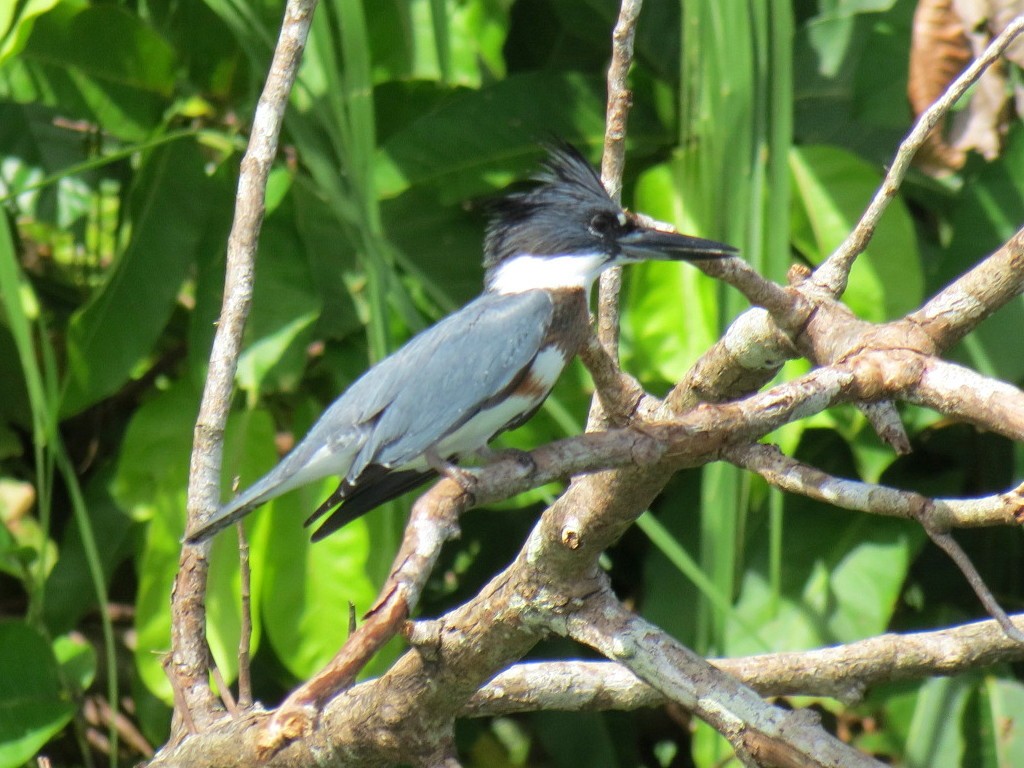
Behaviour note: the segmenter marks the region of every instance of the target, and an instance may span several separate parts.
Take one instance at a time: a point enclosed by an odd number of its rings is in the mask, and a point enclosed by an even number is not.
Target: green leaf
[[[848,149],[876,163],[889,163],[897,145],[908,129],[911,116],[906,104],[907,53],[915,4],[907,2],[894,3],[885,1],[854,6],[841,3],[811,19],[798,30],[792,45],[795,93],[794,106],[794,133],[801,144],[831,144]]]
[[[40,18],[24,53],[27,58],[41,60],[97,82],[106,82],[167,96],[172,93],[175,81],[176,52],[157,32],[148,26],[136,15],[123,8],[113,5],[91,5],[72,10],[71,4],[65,4],[60,8]]]
[[[65,1],[36,19],[35,27],[20,55],[0,67],[0,95],[22,104],[35,103],[60,108],[63,115],[97,122],[105,131],[124,139],[143,140],[159,127],[176,79],[176,54],[163,38],[128,11],[110,4],[85,6]]]
[[[50,645],[39,632],[20,621],[0,621],[0,768],[16,768],[32,758],[42,746],[63,729],[73,716],[75,708],[63,692],[59,680],[59,664]]]
[[[990,740],[997,768],[1013,768],[1024,765],[1024,684],[1016,680],[991,676],[987,676],[984,683],[991,729],[987,734]]]
[[[173,697],[158,655],[170,648],[170,618],[167,601],[178,565],[181,538],[184,532],[187,483],[194,420],[199,396],[185,381],[139,408],[126,433],[113,494],[132,517],[150,521],[138,562],[139,583],[136,616],[137,642],[135,657],[139,672],[148,689],[169,703]],[[236,675],[239,628],[239,584],[237,546],[233,530],[216,539],[212,553],[207,602],[209,614],[208,637],[218,665],[228,682]],[[225,438],[224,475],[226,486],[234,475],[240,472],[248,483],[268,468],[274,460],[272,423],[265,412],[234,414],[229,420]],[[260,618],[258,612],[253,615],[253,649],[259,646]],[[259,597],[258,584],[254,582],[254,600]]]
[[[72,635],[63,635],[55,639],[53,643],[53,649],[56,657],[63,670],[65,676],[75,684],[80,691],[86,690],[92,683],[96,675],[97,663],[96,653],[91,644],[77,633]]]
[[[98,600],[90,571],[90,558],[82,537],[77,517],[61,532],[60,555],[45,585],[44,614],[46,625],[51,632],[71,631],[85,614],[98,609]],[[104,466],[86,477],[88,482],[84,489],[89,522],[99,553],[98,561],[102,568],[102,582],[108,586],[116,570],[133,556],[137,538],[137,523],[127,518],[124,511],[112,499],[109,488],[114,471],[113,466]]]
[[[926,539],[920,528],[906,521],[887,518],[871,518],[800,498],[786,497],[781,592],[775,601],[770,578],[768,543],[762,521],[750,532],[747,546],[749,563],[741,582],[735,610],[748,624],[759,627],[759,635],[774,650],[795,650],[857,640],[883,632],[890,621],[914,555]],[[820,440],[820,451],[812,451],[807,444],[816,442],[818,430],[806,432],[800,458],[830,471],[838,469],[828,454],[835,454],[839,438],[832,436]],[[726,653],[734,655],[763,652],[739,623],[730,623]]]
[[[312,337],[314,324],[321,313],[321,299],[311,276],[309,260],[302,257],[304,247],[295,226],[291,205],[284,205],[264,224],[256,263],[257,277],[255,282],[252,308],[246,330],[244,350],[239,360],[236,376],[240,388],[254,395],[267,386],[272,389],[292,389],[298,384],[306,365],[306,348]],[[268,377],[274,378],[271,384],[264,383]]]
[[[260,605],[268,639],[286,668],[302,680],[320,669],[335,655],[348,635],[347,605],[352,604],[359,616],[370,609],[377,592],[368,575],[370,561],[377,555],[371,550],[367,522],[364,517],[352,522],[322,541],[312,544],[309,539],[310,532],[301,523],[336,487],[336,482],[330,481],[308,485],[274,500],[263,513],[265,560],[254,561],[254,578],[262,580],[264,597]]]
[[[719,306],[720,284],[701,273],[691,265],[665,262],[652,262],[631,267],[627,274],[629,297],[623,308],[623,359],[628,370],[646,383],[655,380],[677,382],[695,361],[717,340],[719,333]],[[676,168],[664,163],[645,171],[638,180],[635,196],[635,208],[659,220],[673,222],[687,222],[675,177]],[[693,225],[682,224],[685,231],[693,231]]]
[[[845,239],[863,213],[881,182],[881,177],[872,166],[849,152],[835,147],[814,146],[793,148],[789,156],[794,189],[793,240],[796,247],[814,264],[820,263]],[[919,306],[923,295],[924,281],[913,223],[904,204],[898,198],[893,200],[876,229],[870,244],[854,265],[844,300],[857,315],[872,322],[881,322],[901,316]]]
[[[224,201],[216,182],[205,174],[203,157],[192,142],[176,142],[153,151],[135,184],[128,207],[133,236],[102,287],[72,318],[68,333],[68,375],[62,410],[64,415],[73,414],[116,391],[153,350],[172,312],[180,288],[205,233],[211,215]]]
[[[0,65],[10,58],[18,54],[25,44],[32,30],[36,18],[53,8],[61,0],[28,0],[22,3],[11,2],[0,5]]]
[[[952,216],[952,238],[929,274],[930,290],[939,290],[973,267],[1014,235],[1024,220],[1024,180],[1015,171],[1024,161],[1024,132],[1018,124],[1011,128],[1000,162],[977,164],[960,194]],[[954,356],[988,375],[1018,382],[1024,375],[1024,356],[1019,340],[1019,330],[1024,324],[1024,300],[1016,298],[990,317],[954,352]]]
[[[380,149],[375,164],[377,193],[384,198],[394,197],[411,187],[426,185],[436,188],[445,202],[455,202],[504,186],[533,166],[540,153],[538,142],[554,135],[591,146],[601,145],[604,129],[604,79],[571,73],[532,72],[516,75],[477,90],[458,90],[441,106],[392,135]],[[631,137],[650,141],[652,134],[661,131],[640,103],[631,115]]]
[[[904,759],[908,768],[961,768],[965,750],[965,740],[960,726],[973,684],[969,678],[958,677],[954,678],[934,678],[923,683],[918,694],[906,742]]]

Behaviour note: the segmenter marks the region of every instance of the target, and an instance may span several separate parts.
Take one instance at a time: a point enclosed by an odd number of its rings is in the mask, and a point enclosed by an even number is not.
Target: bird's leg
[[[424,453],[424,457],[429,467],[443,477],[453,480],[468,493],[472,493],[477,481],[473,473],[457,466],[439,455],[434,447],[430,447]]]

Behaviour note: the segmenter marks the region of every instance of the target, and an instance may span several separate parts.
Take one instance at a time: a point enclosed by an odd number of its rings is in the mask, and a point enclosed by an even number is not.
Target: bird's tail
[[[259,506],[290,489],[281,482],[278,470],[281,464],[274,470],[241,493],[220,507],[212,516],[186,532],[185,541],[191,544],[202,542],[239,520]]]

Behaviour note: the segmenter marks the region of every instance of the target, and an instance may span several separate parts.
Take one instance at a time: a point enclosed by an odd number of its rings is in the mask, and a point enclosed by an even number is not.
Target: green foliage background
[[[238,0],[7,0],[0,12],[0,515],[0,767],[21,765],[41,751],[60,765],[114,763],[139,757],[122,744],[110,757],[87,746],[83,696],[130,700],[133,720],[155,746],[166,739],[171,693],[160,663],[169,646],[169,593],[179,549],[192,430],[222,289],[224,253],[241,150],[279,25],[282,3]],[[319,8],[269,189],[252,310],[227,440],[224,488],[253,481],[366,366],[479,291],[483,202],[536,167],[539,141],[558,134],[598,157],[603,137],[604,75],[617,5],[609,0],[325,0]],[[780,281],[792,260],[815,264],[837,245],[864,208],[910,119],[905,98],[911,0],[647,0],[638,30],[624,200],[696,234],[734,242],[757,269]],[[681,475],[606,561],[618,588],[641,612],[704,654],[723,655],[799,649],[968,620],[982,613],[960,576],[911,523],[848,513],[780,494],[729,467],[716,465]],[[347,603],[366,610],[391,560],[409,502],[391,504],[314,547],[299,523],[330,489],[327,484],[291,493],[251,516],[256,694],[269,704],[331,656],[346,635]],[[855,270],[846,300],[860,316],[877,321],[899,316],[1003,242],[1024,220],[1024,135],[1014,124],[998,162],[972,161],[948,181],[911,178]],[[878,687],[857,704],[802,700],[861,748],[908,767],[1024,765],[1024,686],[1007,666],[954,678]],[[787,427],[774,437],[786,450],[830,472],[948,496],[1004,491],[1022,475],[1021,447],[913,409],[903,411],[917,452],[897,462],[850,408]],[[662,713],[545,714],[465,723],[459,734],[467,766],[717,766],[729,750],[708,727],[686,730]],[[630,271],[624,296],[624,365],[653,391],[665,392],[745,305],[739,296],[684,266],[654,263]],[[423,615],[435,615],[468,596],[509,559],[553,487],[469,516],[425,596]],[[237,674],[239,577],[232,535],[216,542],[210,593],[210,644],[227,679]],[[1018,385],[1024,377],[1019,300],[966,340],[954,357]],[[1021,539],[1017,530],[958,534],[1007,609],[1022,608]],[[590,384],[577,366],[565,375],[541,414],[503,442],[526,448],[581,430]],[[536,657],[576,656],[580,650],[551,642]],[[401,650],[396,644],[367,673],[377,673]]]

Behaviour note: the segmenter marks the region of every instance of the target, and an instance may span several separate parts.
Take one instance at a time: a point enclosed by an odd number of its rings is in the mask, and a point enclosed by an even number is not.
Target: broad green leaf
[[[446,103],[392,135],[380,149],[375,164],[377,193],[384,198],[394,197],[412,186],[425,185],[439,189],[443,201],[458,201],[503,187],[532,167],[541,153],[537,143],[554,135],[592,146],[600,145],[603,134],[605,80],[571,73],[533,72],[515,75],[481,89],[457,91]],[[631,137],[650,140],[654,129],[650,115],[640,103],[631,115]]]
[[[881,175],[866,162],[844,150],[833,147],[795,147],[790,154],[790,167],[793,178],[793,240],[796,247],[814,264],[818,264],[832,252],[853,229],[881,182]],[[905,206],[899,198],[893,200],[877,227],[870,244],[854,265],[844,300],[857,315],[870,321],[879,322],[896,318],[918,307],[922,298],[924,282],[913,224]]]
[[[774,601],[767,569],[768,558],[766,536],[753,532],[748,548],[750,563],[742,578],[735,610],[747,623],[759,627],[759,636],[775,650],[796,650],[861,639],[885,631],[895,608],[912,559],[925,537],[918,527],[901,520],[872,518],[792,497],[785,499],[785,511],[781,595]],[[726,652],[733,656],[764,651],[737,622],[730,624]]]
[[[1024,764],[1024,684],[1016,680],[991,676],[987,676],[983,684],[989,709],[990,729],[987,734],[991,740],[991,752],[995,757],[995,768],[1015,768]]]
[[[0,625],[0,768],[17,768],[32,758],[43,745],[63,729],[73,716],[75,707],[62,689],[59,680],[59,664],[50,645],[39,632],[21,621],[2,621]]]
[[[362,328],[361,323],[348,286],[357,274],[356,257],[345,231],[331,211],[315,193],[307,179],[293,185],[295,224],[307,262],[312,284],[318,295],[317,306],[321,309],[317,332],[335,338],[342,338]]]
[[[137,646],[134,653],[139,672],[148,689],[170,703],[171,691],[158,654],[170,648],[170,618],[167,601],[177,568],[184,525],[189,460],[198,396],[187,384],[180,384],[138,409],[125,436],[113,493],[131,517],[149,520],[144,546],[138,558],[139,588],[136,605]],[[239,628],[239,591],[237,547],[233,530],[217,538],[212,554],[207,603],[209,614],[208,637],[220,669],[229,681],[236,675]],[[242,472],[248,483],[268,468],[273,460],[273,428],[266,413],[256,412],[230,418],[225,440],[224,483],[229,484],[234,473]],[[253,613],[253,648],[259,647],[260,615]],[[258,586],[254,580],[254,600],[259,598]]]
[[[18,53],[24,46],[32,30],[36,18],[53,8],[61,0],[28,0],[22,3],[10,2],[0,5],[0,65]]]
[[[508,24],[507,4],[480,0],[471,0],[454,4],[427,0],[415,0],[408,3],[374,3],[372,14],[367,12],[367,27],[373,56],[374,82],[398,81],[416,79],[437,79],[453,84],[476,86],[504,75],[505,66],[502,49]]]
[[[140,17],[123,8],[112,5],[92,5],[75,8],[68,3],[37,20],[35,29],[23,54],[30,59],[36,58],[72,71],[76,77],[81,76],[96,82],[106,82],[167,96],[172,93],[175,80],[176,52],[157,32],[141,21]]]
[[[738,768],[742,765],[736,756],[735,752],[727,740],[711,726],[698,719],[694,725],[693,739],[691,747],[692,756],[697,766],[715,766],[715,768]]]
[[[90,643],[78,633],[71,635],[63,635],[55,639],[53,643],[54,653],[67,679],[73,682],[79,691],[85,691],[92,683],[95,677],[97,669],[97,660],[95,651]]]
[[[44,617],[49,630],[53,632],[71,631],[87,613],[97,610],[97,598],[90,570],[89,555],[84,545],[78,520],[74,518],[61,533],[59,558],[45,585]],[[125,512],[111,497],[110,488],[114,467],[105,466],[88,476],[83,492],[89,516],[89,522],[99,553],[98,559],[103,571],[103,583],[109,585],[112,576],[123,563],[133,557],[137,541],[138,523],[126,517]]]
[[[969,678],[958,677],[954,678],[935,678],[926,681],[920,688],[906,740],[904,759],[908,768],[960,768],[964,764],[965,741],[961,726],[963,716],[973,684]]]
[[[268,218],[263,228],[256,263],[256,275],[252,308],[246,330],[244,350],[239,360],[236,378],[240,387],[254,396],[262,389],[293,389],[298,383],[307,362],[306,348],[312,339],[313,325],[321,313],[321,298],[314,285],[307,256],[293,220],[292,206],[283,204],[281,208]]]
[[[67,416],[115,392],[152,351],[172,312],[180,288],[215,209],[224,202],[216,182],[206,175],[203,159],[194,143],[176,142],[153,151],[135,184],[127,211],[132,223],[131,239],[105,283],[73,317],[68,332],[68,376],[62,410]]]
[[[695,361],[718,339],[720,285],[688,264],[653,262],[631,267],[627,276],[629,291],[623,314],[623,358],[627,369],[646,383],[658,379],[667,382],[677,382]],[[678,169],[665,163],[645,171],[638,180],[634,207],[659,220],[678,223],[681,229],[695,234],[695,225],[689,220],[674,177]]]
[[[65,116],[97,122],[103,130],[121,138],[139,140],[146,138],[159,126],[175,84],[177,63],[174,50],[153,30],[128,11],[113,5],[81,5],[65,1],[36,19],[35,27],[20,55],[0,67],[0,96],[23,104],[34,103],[60,108]]]
[[[794,103],[794,134],[801,144],[830,144],[848,149],[876,163],[888,163],[910,125],[910,114],[906,104],[906,64],[912,15],[915,3],[899,2],[883,13],[850,13],[846,7],[823,12],[798,29],[793,43]],[[882,3],[862,8],[868,11],[878,10]]]
[[[369,559],[376,557],[390,558],[389,554],[372,552],[366,519],[356,520],[320,542],[310,543],[310,530],[303,527],[301,522],[336,488],[336,482],[330,481],[300,488],[275,500],[270,513],[266,514],[266,559],[262,564],[263,599],[260,606],[268,638],[285,667],[302,680],[318,670],[335,655],[348,635],[348,604],[353,604],[358,617],[370,609],[376,594],[375,586],[367,576]]]
[[[483,217],[476,211],[468,213],[461,205],[443,205],[436,195],[417,189],[411,190],[383,203],[382,210],[384,225],[390,240],[401,250],[400,265],[414,276],[428,295],[444,313],[450,312],[481,292],[483,283],[482,253]]]
[[[552,766],[559,768],[572,768],[580,765],[589,768],[614,768],[623,764],[616,759],[615,740],[623,734],[611,731],[605,718],[600,713],[550,711],[533,720],[537,735]],[[568,733],[579,734],[581,738],[566,739]]]
[[[977,172],[959,195],[952,217],[952,239],[928,277],[930,290],[938,290],[972,268],[1014,235],[1024,221],[1024,181],[1016,170],[1024,160],[1024,132],[1018,124],[1011,128],[1000,162],[978,164]],[[1019,381],[1024,375],[1024,350],[1019,342],[1019,330],[1024,324],[1024,300],[1017,297],[985,321],[955,352],[955,356],[985,374],[1011,381]]]

